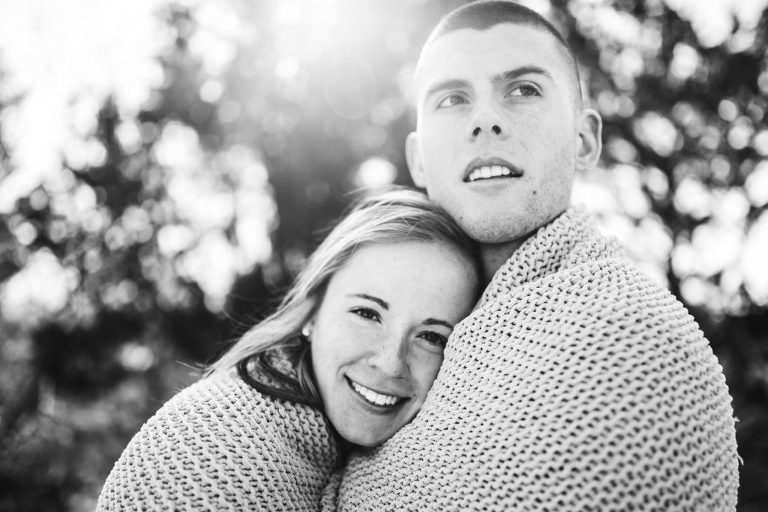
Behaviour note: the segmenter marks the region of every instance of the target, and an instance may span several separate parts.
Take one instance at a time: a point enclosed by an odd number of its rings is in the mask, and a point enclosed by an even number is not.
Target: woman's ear
[[[405,145],[405,154],[407,163],[411,177],[415,185],[420,188],[426,188],[424,177],[424,172],[421,160],[417,132],[410,132],[407,137]]]
[[[599,160],[602,148],[602,121],[600,115],[594,109],[583,109],[577,115],[578,143],[578,148],[576,162],[576,170],[581,171],[590,170],[596,167]]]
[[[314,322],[313,318],[305,323],[301,330],[301,335],[308,340],[306,341],[311,343],[311,339],[312,331],[314,326],[313,322]]]

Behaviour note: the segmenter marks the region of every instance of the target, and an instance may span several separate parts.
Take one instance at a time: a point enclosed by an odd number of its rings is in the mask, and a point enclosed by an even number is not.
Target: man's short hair
[[[580,76],[575,57],[569,45],[561,33],[546,19],[536,12],[524,6],[509,0],[482,0],[467,4],[456,9],[444,16],[432,32],[424,46],[424,50],[435,40],[444,35],[453,31],[468,28],[482,31],[504,23],[509,23],[542,29],[550,33],[559,43],[564,51],[565,57],[569,60],[573,71],[575,84],[574,91],[576,103],[580,104],[582,96]]]

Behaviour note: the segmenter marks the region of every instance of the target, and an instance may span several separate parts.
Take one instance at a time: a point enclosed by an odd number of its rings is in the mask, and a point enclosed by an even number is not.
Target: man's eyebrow
[[[376,303],[380,305],[384,310],[389,310],[389,303],[377,297],[362,293],[355,294],[349,294],[349,296],[354,297],[362,298]]]
[[[492,83],[497,84],[507,82],[518,78],[521,76],[529,74],[536,74],[545,76],[550,80],[554,80],[551,72],[539,66],[533,65],[526,66],[523,66],[492,76]]]
[[[550,80],[554,80],[551,72],[544,68],[534,65],[526,65],[494,75],[490,80],[495,84],[507,82],[528,74],[536,74],[544,76]],[[445,79],[432,84],[428,89],[424,97],[427,98],[438,92],[451,89],[463,89],[471,87],[468,81],[463,79]]]
[[[470,87],[468,81],[461,79],[445,79],[447,80],[442,80],[430,86],[425,95],[425,98],[430,96],[440,91],[451,89],[458,89]]]
[[[423,323],[426,325],[439,325],[444,326],[449,329],[453,329],[453,325],[448,322],[442,320],[431,318],[427,318]]]

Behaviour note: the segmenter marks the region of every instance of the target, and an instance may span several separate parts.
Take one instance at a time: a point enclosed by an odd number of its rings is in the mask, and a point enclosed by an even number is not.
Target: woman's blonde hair
[[[458,250],[477,268],[478,262],[473,244],[449,216],[440,207],[429,201],[423,193],[405,188],[396,188],[371,196],[362,198],[335,227],[315,251],[274,313],[250,329],[217,361],[209,367],[207,373],[212,374],[238,366],[242,376],[244,364],[253,357],[278,348],[289,348],[299,355],[291,363],[294,367],[295,379],[285,374],[281,380],[293,380],[299,396],[292,396],[296,400],[316,404],[320,402],[312,372],[308,341],[301,333],[303,327],[312,317],[323,298],[327,285],[333,276],[358,249],[368,245],[409,241],[423,241],[443,243]],[[285,393],[276,393],[285,398]]]

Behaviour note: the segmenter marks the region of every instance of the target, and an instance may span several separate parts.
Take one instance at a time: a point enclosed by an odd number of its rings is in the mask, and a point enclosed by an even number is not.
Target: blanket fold
[[[738,481],[738,463],[732,407],[722,369],[702,333],[681,304],[668,292],[637,271],[614,242],[600,235],[589,216],[571,209],[528,239],[497,272],[474,312],[456,327],[447,346],[443,366],[421,411],[414,420],[380,448],[352,456],[338,486],[338,509],[354,511],[395,510],[616,510],[735,510]]]

